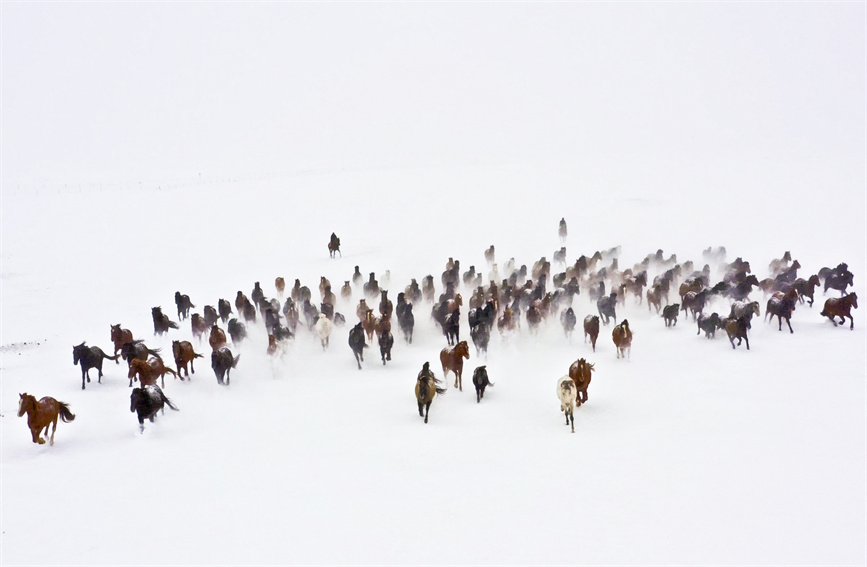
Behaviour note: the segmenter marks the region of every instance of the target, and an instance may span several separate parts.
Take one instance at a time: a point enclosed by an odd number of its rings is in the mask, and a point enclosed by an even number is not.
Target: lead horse
[[[38,402],[34,396],[24,393],[20,395],[18,417],[22,417],[26,412],[28,426],[31,430],[32,442],[44,445],[45,441],[41,436],[42,430],[47,436],[49,426],[53,426],[49,439],[49,444],[53,446],[58,418],[68,423],[75,419],[75,415],[71,413],[68,404],[48,396],[41,398]]]

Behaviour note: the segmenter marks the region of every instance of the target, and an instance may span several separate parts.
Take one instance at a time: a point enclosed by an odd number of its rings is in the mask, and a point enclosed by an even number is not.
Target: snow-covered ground
[[[707,341],[686,318],[670,329],[656,313],[630,300],[623,312],[635,334],[630,359],[617,360],[608,327],[603,327],[595,354],[578,333],[568,342],[555,315],[538,334],[493,335],[487,358],[471,351],[463,393],[452,386],[434,401],[426,426],[418,415],[412,387],[425,360],[442,376],[437,356],[446,343],[423,303],[415,307],[416,335],[410,346],[397,336],[392,361],[383,367],[372,345],[359,372],[347,343],[349,325],[336,329],[327,351],[302,327],[282,359],[268,357],[264,327],[251,324],[249,341],[230,347],[243,356],[227,388],[218,385],[206,359],[198,361],[192,381],[167,380],[165,392],[177,406],[140,432],[130,405],[125,363],[105,362],[105,378],[82,389],[70,350],[82,340],[110,351],[109,326],[117,323],[169,354],[172,339],[187,339],[206,356],[210,347],[193,339],[188,320],[164,337],[154,337],[150,308],[160,306],[175,322],[174,292],[189,294],[197,308],[252,291],[256,280],[272,298],[277,275],[316,289],[322,275],[338,289],[358,265],[363,275],[390,273],[390,297],[430,273],[437,283],[449,257],[488,275],[483,253],[493,243],[500,267],[509,259],[528,265],[560,248],[557,221],[568,220],[567,261],[619,245],[621,270],[660,250],[701,267],[703,249],[723,245],[764,279],[769,262],[790,250],[805,276],[847,261],[859,297],[866,297],[864,126],[864,69],[838,57],[865,39],[848,26],[865,8],[819,5],[641,5],[473,6],[468,9],[371,5],[370,36],[349,25],[361,7],[260,5],[261,12],[298,10],[282,41],[312,41],[318,31],[354,53],[346,55],[326,41],[303,67],[309,100],[316,109],[341,111],[313,140],[312,156],[292,154],[277,166],[178,175],[155,140],[106,137],[112,120],[141,126],[153,110],[145,104],[140,117],[110,97],[106,120],[91,124],[68,158],[50,138],[37,160],[40,132],[22,135],[36,114],[23,100],[30,93],[38,108],[52,77],[77,84],[106,77],[83,74],[79,58],[64,75],[33,50],[22,30],[38,28],[34,38],[75,35],[73,27],[35,26],[60,10],[72,25],[88,21],[117,41],[148,42],[122,33],[140,15],[143,29],[174,25],[152,59],[133,48],[131,53],[184,83],[204,106],[194,125],[224,103],[201,95],[221,88],[186,77],[170,54],[197,60],[205,24],[237,22],[248,42],[273,41],[278,20],[224,4],[203,23],[193,18],[209,5],[153,8],[129,5],[4,6],[2,248],[0,338],[0,564],[864,564],[867,559],[867,348],[863,307],[854,311],[855,328],[835,327],[819,314],[827,294],[793,314],[794,335],[758,320],[750,331],[750,349],[733,349],[723,334]],[[500,49],[507,57],[484,75],[498,89],[528,71],[516,100],[491,102],[486,82],[472,80],[460,113],[425,105],[424,85],[458,89],[478,58]],[[542,62],[568,63],[568,18],[578,15],[582,29],[610,47],[631,33],[642,33],[610,53],[582,52],[588,79],[612,78],[608,86],[577,87]],[[64,400],[77,418],[58,425],[54,446],[34,445],[17,411],[20,392]],[[565,426],[554,385],[581,356],[596,364],[588,402],[576,411],[575,435]],[[199,156],[221,161],[258,143],[245,127],[231,122],[217,135],[199,131]],[[409,45],[426,54],[408,78],[426,81],[383,101],[415,100],[390,111],[373,103],[396,72],[381,61],[414,62]],[[662,71],[674,90],[714,78],[703,105],[681,106],[703,93],[650,91],[642,104],[632,88],[656,84]],[[50,54],[89,52],[102,41],[98,35],[46,46]],[[577,118],[565,100],[570,85],[604,112]],[[323,166],[327,136],[362,164]],[[353,106],[315,97],[362,84],[371,81]],[[494,384],[477,404],[469,376],[482,363]],[[579,320],[597,309],[584,288],[573,304]],[[341,236],[343,256],[330,260],[326,247],[331,231]],[[351,301],[336,305],[351,323],[362,291],[356,287]],[[665,26],[658,34],[635,24],[646,11]],[[243,115],[261,118],[278,105],[268,97]],[[681,56],[689,44],[696,59],[663,65],[655,56]],[[365,144],[364,128],[384,116],[391,120]],[[26,59],[39,72],[31,86],[20,86]],[[107,147],[104,168],[121,171],[104,177],[90,166]],[[402,120],[432,137],[395,135]],[[349,74],[343,87],[330,80],[334,62]],[[254,53],[241,41],[229,67]],[[264,49],[255,69],[282,58]],[[793,25],[806,43],[789,53]],[[249,75],[231,92],[246,99]],[[139,176],[132,149],[146,151]],[[59,107],[95,104],[61,97]],[[709,309],[728,313],[728,301],[716,300]],[[475,151],[486,142],[502,143],[488,153]],[[348,116],[346,139],[334,128]],[[168,146],[191,141],[159,135]],[[144,100],[121,89],[120,101]],[[182,9],[178,22],[157,19]],[[481,137],[450,146],[465,133]],[[123,55],[97,50],[101,61]],[[372,60],[373,73],[354,68]],[[470,338],[464,309],[462,338]]]

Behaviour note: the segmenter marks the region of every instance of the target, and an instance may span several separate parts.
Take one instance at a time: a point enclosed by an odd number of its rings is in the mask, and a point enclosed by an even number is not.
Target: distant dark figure
[[[414,325],[413,304],[408,302],[397,315],[398,325],[408,345],[412,343]]]
[[[616,315],[615,310],[617,294],[612,291],[609,295],[600,297],[597,301],[597,308],[601,319],[604,325],[607,325],[612,318],[616,325]]]
[[[191,303],[189,295],[183,295],[176,291],[175,296],[175,301],[177,308],[179,320],[183,320],[189,317],[191,307],[192,308],[196,306]]]
[[[138,419],[140,426],[140,432],[144,432],[144,422],[147,418],[152,424],[156,415],[161,409],[164,415],[164,406],[168,405],[173,410],[178,411],[178,408],[169,400],[158,386],[154,385],[138,388],[133,388],[131,395],[131,400],[130,411],[137,413]]]
[[[363,349],[368,346],[365,341],[365,332],[361,322],[359,322],[350,330],[349,337],[349,345],[355,357],[359,370],[361,370],[361,362],[363,362]]]
[[[375,278],[375,273],[370,271],[368,283],[367,281],[363,287],[363,291],[366,297],[371,301],[377,298],[380,294],[380,289],[377,281]]]
[[[486,262],[489,267],[495,263],[495,248],[493,244],[487,249],[485,250],[484,255]]]
[[[360,268],[356,265],[354,268],[354,273],[353,271],[352,279],[353,285],[357,286],[361,284],[363,280],[363,276],[360,272]]]
[[[332,233],[330,239],[328,246],[329,252],[331,258],[335,258],[335,255],[339,253],[342,258],[342,254],[340,251],[340,240],[335,233]]]
[[[177,323],[173,322],[161,311],[161,307],[152,307],[152,315],[154,326],[154,335],[160,335],[167,332],[170,328],[177,329],[179,328]]]
[[[74,365],[80,365],[82,376],[82,389],[85,390],[85,381],[90,383],[89,372],[90,368],[96,368],[98,372],[98,382],[100,383],[103,376],[102,368],[103,360],[108,359],[113,361],[117,361],[119,355],[109,356],[100,347],[88,347],[84,342],[73,347],[73,359]]]
[[[473,373],[472,380],[476,390],[477,396],[477,404],[483,398],[486,387],[495,385],[489,381],[489,379],[485,364],[476,368]]]
[[[213,351],[211,357],[211,365],[219,384],[229,385],[230,381],[230,370],[236,367],[240,358],[239,354],[236,358],[227,347],[223,347],[218,350]]]
[[[564,217],[560,219],[558,232],[561,242],[565,242],[567,235],[567,224]]]
[[[486,355],[490,339],[491,326],[490,328],[487,324],[479,324],[471,328],[470,334],[477,352],[477,356],[484,352]]]

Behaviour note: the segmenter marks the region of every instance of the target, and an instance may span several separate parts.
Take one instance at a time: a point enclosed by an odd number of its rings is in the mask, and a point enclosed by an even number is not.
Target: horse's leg
[[[55,434],[58,421],[58,418],[59,414],[56,414],[51,424],[53,426],[52,429],[49,441],[49,445],[53,445],[54,441],[54,434]],[[46,435],[48,431],[48,426],[46,426]]]
[[[429,409],[431,405],[431,403],[430,401],[426,403],[425,408],[425,413],[424,422],[428,424]]]
[[[790,328],[790,333],[794,334],[793,333],[793,330],[790,321],[790,317],[787,317],[786,319],[789,330]]]
[[[749,344],[748,336],[744,335],[744,339],[746,342],[746,349],[748,350],[750,349]]]
[[[98,371],[98,383],[101,383],[101,379],[103,376],[102,367],[103,359],[101,358],[100,357],[98,365],[96,367]]]
[[[571,432],[573,433],[575,432],[574,423],[574,409],[569,411],[569,417],[571,424]]]
[[[421,401],[418,401],[418,407],[419,415],[422,417],[424,417],[423,404]]]
[[[85,382],[86,372],[84,368],[84,366],[82,363],[82,390],[86,389],[85,388]]]

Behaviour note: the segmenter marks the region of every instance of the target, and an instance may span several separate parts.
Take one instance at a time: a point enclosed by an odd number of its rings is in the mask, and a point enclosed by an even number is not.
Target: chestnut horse
[[[462,392],[462,380],[463,358],[470,359],[467,341],[462,341],[453,347],[448,347],[441,350],[440,359],[442,366],[445,380],[449,371],[455,373],[455,386]]]
[[[227,340],[225,332],[215,324],[211,328],[209,338],[209,343],[213,351],[217,351],[221,348],[226,346]]]
[[[579,406],[587,401],[588,397],[587,393],[587,389],[591,380],[591,375],[594,369],[594,365],[589,363],[583,358],[581,358],[572,363],[569,368],[569,376],[573,381],[577,389],[577,402]]]
[[[851,314],[851,308],[857,308],[857,296],[855,292],[838,299],[833,298],[826,300],[823,311],[819,315],[826,316],[837,326],[835,317],[841,317],[841,324],[844,324],[847,316],[850,320],[850,330],[854,329],[854,320]]]
[[[115,346],[113,355],[117,355],[124,343],[130,342],[134,341],[132,333],[129,329],[122,329],[120,324],[115,325],[110,325],[111,331],[110,337]]]
[[[58,418],[65,422],[72,422],[76,417],[71,412],[68,404],[47,396],[42,398],[37,402],[35,397],[26,393],[20,394],[18,417],[22,417],[26,412],[28,426],[31,430],[32,442],[44,445],[45,441],[41,436],[42,430],[47,436],[49,426],[53,426],[49,439],[49,444],[53,446]]]
[[[137,376],[142,386],[149,385],[156,385],[157,378],[161,378],[161,386],[165,388],[164,377],[167,372],[178,378],[178,373],[170,368],[166,367],[162,359],[158,357],[151,357],[146,361],[135,359],[131,360],[128,376],[130,380],[130,387]]]
[[[181,375],[182,368],[188,378],[191,372],[195,372],[193,363],[195,358],[203,358],[202,354],[195,353],[192,344],[188,341],[178,341],[176,340],[172,342],[172,349],[177,368],[177,375]],[[189,363],[189,369],[186,367]]]

